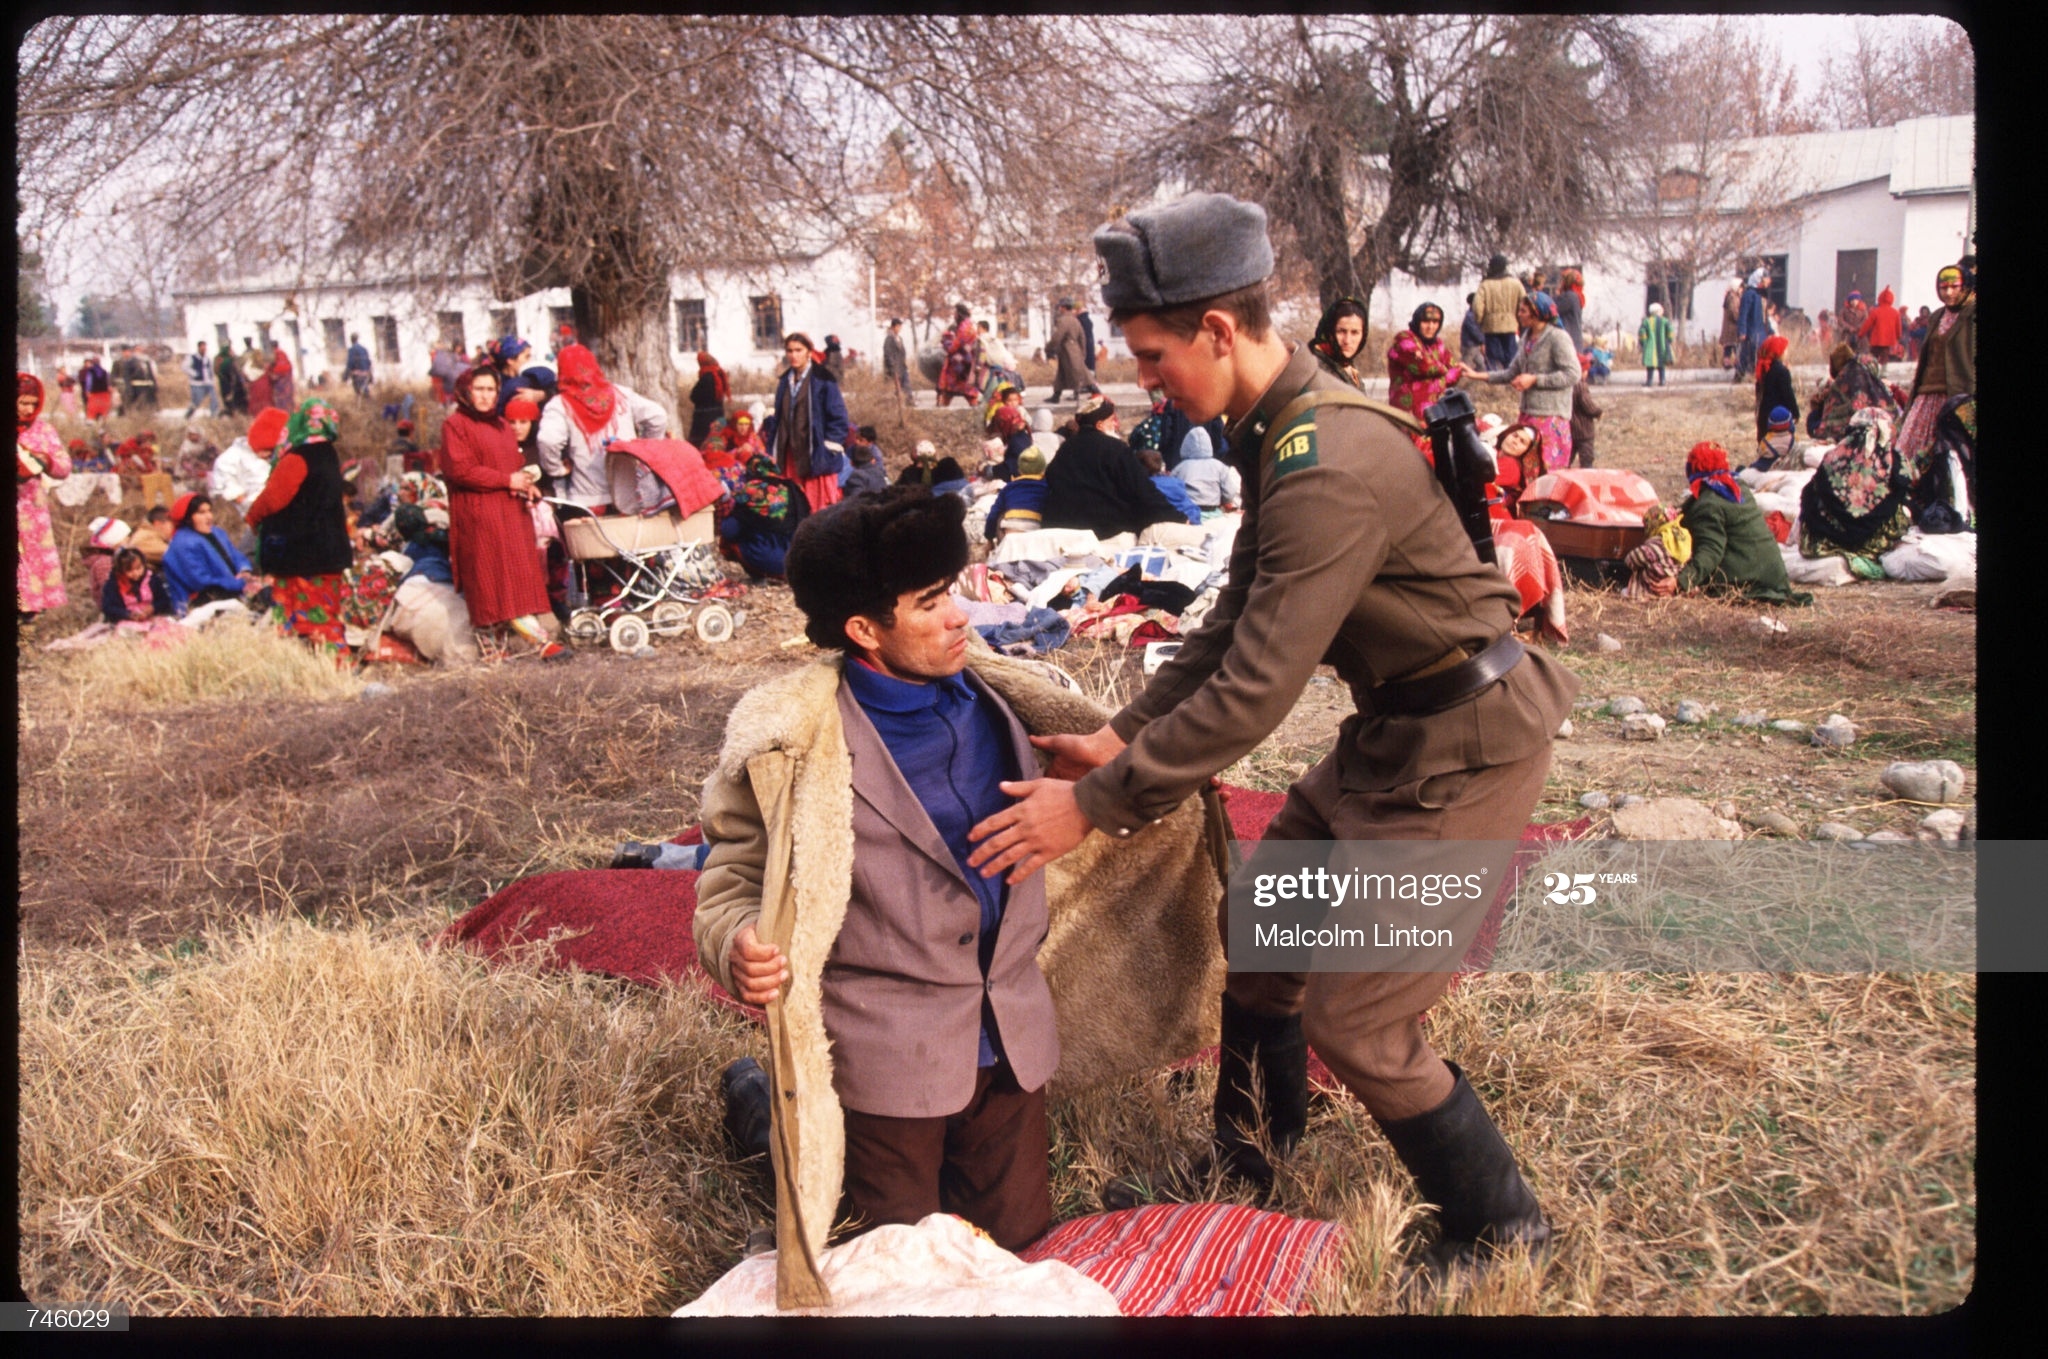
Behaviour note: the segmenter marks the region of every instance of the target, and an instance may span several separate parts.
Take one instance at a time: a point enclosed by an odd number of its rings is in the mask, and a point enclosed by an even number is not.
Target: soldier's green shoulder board
[[[1305,414],[1274,437],[1273,477],[1275,481],[1290,473],[1318,465],[1315,421],[1312,414]]]

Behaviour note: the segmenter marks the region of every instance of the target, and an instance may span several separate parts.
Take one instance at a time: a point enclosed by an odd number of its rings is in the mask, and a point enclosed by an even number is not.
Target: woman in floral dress
[[[1439,400],[1445,390],[1463,378],[1463,373],[1441,336],[1444,313],[1434,302],[1425,302],[1413,312],[1408,328],[1397,335],[1387,353],[1390,403],[1426,423],[1425,410]],[[1414,435],[1414,442],[1434,462],[1427,435]]]
[[[60,479],[70,476],[71,462],[62,440],[41,414],[45,398],[43,383],[31,374],[18,373],[17,410],[18,612],[23,623],[37,614],[64,605],[68,600],[44,492],[43,477]]]

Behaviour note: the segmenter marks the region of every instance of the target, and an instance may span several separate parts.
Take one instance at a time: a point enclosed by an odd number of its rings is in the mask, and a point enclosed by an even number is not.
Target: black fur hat
[[[806,617],[806,634],[817,646],[852,651],[855,646],[844,630],[847,620],[858,615],[889,622],[900,595],[950,579],[965,568],[971,554],[964,529],[965,501],[953,494],[932,495],[927,486],[900,486],[844,501],[806,519],[794,533],[786,558],[786,575],[796,603]]]

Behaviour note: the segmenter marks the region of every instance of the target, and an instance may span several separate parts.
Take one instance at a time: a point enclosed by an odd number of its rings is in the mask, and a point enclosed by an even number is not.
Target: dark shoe
[[[1256,1143],[1258,1128],[1265,1127],[1267,1143],[1275,1154],[1285,1157],[1298,1145],[1307,1121],[1306,1043],[1299,1015],[1275,1018],[1254,1015],[1225,994],[1222,1007],[1222,1030],[1214,1108],[1214,1155],[1228,1176],[1269,1192],[1275,1175],[1271,1162]],[[1254,1097],[1252,1071],[1258,1070],[1259,1099]]]
[[[622,842],[609,865],[610,869],[650,869],[654,867],[659,850],[658,846],[636,842]]]
[[[1439,1240],[1425,1253],[1425,1269],[1439,1279],[1461,1268],[1483,1268],[1489,1259],[1505,1248],[1526,1247],[1539,1256],[1547,1251],[1553,1232],[1533,1193],[1519,1171],[1511,1150],[1456,1064],[1446,1063],[1455,1077],[1453,1091],[1443,1103],[1428,1112],[1405,1119],[1380,1122],[1389,1142],[1415,1179],[1422,1197],[1439,1206]]]
[[[723,1070],[720,1081],[724,1099],[723,1129],[730,1146],[741,1158],[769,1155],[772,1126],[770,1084],[766,1072],[755,1058],[747,1057],[735,1061]]]

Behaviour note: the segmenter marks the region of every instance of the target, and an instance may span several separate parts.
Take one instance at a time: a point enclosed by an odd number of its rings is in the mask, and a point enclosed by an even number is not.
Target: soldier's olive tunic
[[[1365,409],[1322,406],[1292,420],[1261,454],[1270,425],[1297,394],[1350,388],[1301,345],[1255,407],[1229,431],[1230,449],[1244,475],[1244,513],[1223,589],[1208,618],[1143,692],[1111,720],[1127,749],[1077,783],[1076,798],[1092,825],[1123,834],[1165,815],[1215,773],[1247,754],[1285,719],[1318,664],[1327,662],[1350,687],[1359,711],[1343,722],[1335,752],[1342,789],[1363,792],[1390,790],[1439,774],[1504,765],[1547,748],[1579,688],[1575,676],[1534,648],[1502,679],[1469,701],[1431,715],[1375,715],[1367,691],[1380,683],[1432,672],[1484,648],[1512,626],[1520,595],[1497,568],[1479,561],[1450,502],[1408,436],[1387,417]]]

